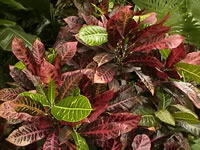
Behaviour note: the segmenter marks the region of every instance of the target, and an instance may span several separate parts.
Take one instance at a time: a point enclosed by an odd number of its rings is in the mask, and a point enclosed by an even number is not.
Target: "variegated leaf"
[[[61,150],[59,144],[60,143],[58,137],[57,133],[58,134],[57,130],[56,129],[55,131],[54,131],[47,136],[46,140],[43,145],[43,149],[41,150]]]
[[[45,48],[43,44],[40,40],[36,39],[35,42],[34,42],[32,47],[33,47],[32,49],[32,53],[35,61],[38,66],[40,66],[42,63],[44,57],[45,59]]]
[[[98,63],[98,67],[106,63],[111,61],[115,56],[113,54],[107,53],[100,53],[96,55],[93,59],[94,61]]]
[[[23,92],[25,90],[21,88],[6,88],[1,90],[0,91],[0,101],[5,101],[14,100],[17,96],[18,94]]]
[[[133,150],[150,150],[151,148],[151,141],[149,137],[145,134],[141,134],[143,135],[139,135],[135,136],[134,140],[133,141],[132,146]]]

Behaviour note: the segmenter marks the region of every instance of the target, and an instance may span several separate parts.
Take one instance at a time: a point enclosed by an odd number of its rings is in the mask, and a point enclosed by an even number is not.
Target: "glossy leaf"
[[[189,132],[196,136],[200,136],[200,124],[199,123],[197,124],[190,124],[186,122],[181,121],[181,123],[180,121],[178,125],[182,127],[188,131]]]
[[[14,65],[16,68],[17,68],[21,70],[25,69],[27,67],[20,61],[18,62]]]
[[[188,96],[188,97],[193,103],[197,108],[200,108],[200,102],[198,98],[197,91],[196,93],[195,88],[192,84],[183,82],[173,82],[174,87],[175,86],[179,89],[187,96]]]
[[[176,48],[174,48],[172,49],[170,54],[169,55],[167,59],[166,67],[169,68],[170,68],[175,64],[179,62],[180,60],[184,59],[186,55],[186,50],[185,52],[184,45],[182,44],[180,45]]]
[[[151,141],[149,137],[145,134],[140,134],[142,135],[136,135],[134,138],[132,145],[133,150],[150,150],[151,148]]]
[[[114,139],[106,140],[105,145],[104,144],[103,150],[122,150],[122,145],[123,147],[121,140],[120,142],[120,138],[116,138]]]
[[[58,137],[56,129],[55,131],[49,134],[48,135],[43,145],[43,149],[41,150],[60,150],[60,144],[59,146],[60,143]]]
[[[85,139],[83,137],[82,138],[78,132],[74,131],[72,134],[72,136],[75,142],[77,150],[89,150],[89,148]]]
[[[93,59],[94,61],[98,63],[98,67],[106,63],[111,61],[114,57],[114,55],[109,53],[100,53],[96,55]]]
[[[18,95],[19,94],[23,92],[25,90],[21,88],[3,88],[5,89],[1,89],[0,92],[0,101],[5,101],[14,100]]]
[[[96,46],[101,45],[107,42],[107,37],[108,35],[105,28],[98,26],[85,26],[81,28],[78,35],[81,40],[86,44],[92,46]]]
[[[51,79],[48,85],[48,99],[51,105],[51,107],[54,103],[56,96],[56,86],[54,81],[52,80]]]
[[[89,101],[86,97],[82,96],[78,96],[74,97],[70,96],[65,98],[59,102],[53,107],[51,108],[51,112],[54,117],[59,120],[63,120],[69,122],[77,122],[85,118],[89,115],[92,110],[92,109],[91,105]]]
[[[200,122],[197,117],[196,119],[192,114],[184,112],[176,112],[172,114],[172,115],[175,120],[181,120],[186,122],[192,124],[200,123]]]
[[[164,109],[162,110],[160,110],[154,113],[156,117],[160,119],[161,121],[171,125],[175,126],[175,121],[173,117],[170,113],[170,112]]]
[[[180,61],[183,63],[195,65],[200,65],[200,52],[199,51],[197,52],[192,52],[187,54],[186,57],[182,60]]]
[[[32,48],[32,52],[34,59],[36,63],[36,64],[40,66],[42,64],[43,60],[44,57],[45,59],[45,48],[42,42],[37,39],[36,39],[34,43],[33,44]]]
[[[26,125],[24,125],[15,130],[10,134],[6,140],[11,143],[17,146],[25,146],[40,140],[46,137],[47,134],[49,130],[48,128],[46,129],[41,129],[38,127],[34,125],[30,124]]]

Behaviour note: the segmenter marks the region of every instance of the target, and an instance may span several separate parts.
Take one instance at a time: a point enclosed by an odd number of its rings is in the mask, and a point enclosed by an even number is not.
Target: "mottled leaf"
[[[56,129],[55,131],[54,131],[49,134],[48,135],[43,145],[43,149],[41,150],[60,150],[60,145],[59,147],[60,142],[59,141],[57,133],[58,134],[57,130]]]
[[[35,43],[34,41],[32,48],[33,46],[32,51],[32,53],[36,64],[39,66],[42,64],[43,58],[45,58],[45,48],[42,42],[37,39],[36,39]]]
[[[136,135],[134,138],[132,145],[133,150],[150,150],[151,148],[151,141],[149,137],[145,134],[140,134],[142,135]]]
[[[114,57],[114,55],[109,53],[100,53],[96,55],[93,59],[94,61],[98,63],[98,67],[106,63],[111,61]]]
[[[1,89],[0,92],[0,101],[5,101],[14,100],[18,95],[18,94],[23,92],[25,90],[21,88],[3,88],[5,89]]]
[[[187,130],[189,132],[196,136],[200,136],[200,123],[196,124],[190,124],[186,122],[182,121],[181,121],[177,124]]]
[[[122,145],[123,147],[121,140],[120,142],[120,138],[116,138],[114,139],[106,140],[104,145],[103,150],[122,150]]]

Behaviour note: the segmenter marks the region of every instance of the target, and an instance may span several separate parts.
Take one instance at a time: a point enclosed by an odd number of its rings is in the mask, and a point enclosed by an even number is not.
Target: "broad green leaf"
[[[75,142],[77,150],[89,150],[89,148],[87,144],[87,143],[83,137],[81,137],[79,133],[75,131],[71,134]]]
[[[160,109],[165,109],[171,104],[172,100],[172,99],[171,95],[168,94],[164,92],[165,91],[160,88],[157,88],[156,92],[156,96],[160,99],[159,104],[158,104]]]
[[[31,98],[31,99],[41,103],[43,106],[49,106],[48,100],[47,100],[46,96],[42,95],[43,94],[33,93],[28,92],[25,92],[21,93],[17,96],[26,96]]]
[[[182,105],[178,104],[174,105],[170,105],[178,109],[182,112],[190,113],[192,115],[197,119],[198,119],[198,117],[193,111]]]
[[[173,113],[172,116],[173,116],[175,120],[181,120],[186,122],[192,124],[200,123],[200,121],[191,114],[190,113],[182,112],[175,112],[177,113]]]
[[[105,28],[98,26],[85,26],[81,28],[78,35],[81,40],[86,44],[92,46],[98,46],[103,44],[107,42],[108,35]]]
[[[54,103],[56,95],[56,86],[54,81],[52,80],[51,79],[48,85],[48,99],[51,105],[51,107]]]
[[[15,26],[16,24],[17,23],[9,20],[1,19],[0,20],[0,27],[1,25],[4,26]]]
[[[25,33],[25,32],[19,29],[7,27],[7,28],[0,29],[0,47],[2,47],[2,49],[10,51],[11,49],[11,43],[14,37],[16,37],[22,39],[29,48],[32,48],[32,44],[35,40],[37,37],[33,35]]]
[[[170,113],[170,112],[164,109],[162,110],[160,110],[154,113],[156,117],[160,119],[161,121],[171,125],[175,126],[175,121],[173,117]]]
[[[161,49],[160,51],[159,49],[160,55],[161,53],[162,58],[166,60],[169,55],[171,51],[172,50],[166,49]]]
[[[14,7],[18,9],[22,9],[25,10],[26,8],[20,3],[14,0],[0,0],[0,2],[8,5],[12,7]]]
[[[51,112],[54,117],[59,120],[63,120],[69,122],[77,122],[85,118],[89,115],[92,110],[92,109],[91,105],[89,101],[86,97],[81,95],[82,96],[74,96],[76,97],[70,96],[65,98],[59,102],[53,107],[52,106]]]
[[[180,63],[178,63],[175,65],[177,69],[180,74],[181,75],[185,75],[183,76],[187,78],[186,79],[192,80],[191,79],[197,82],[198,83],[200,83],[200,66],[198,66],[190,64]]]
[[[195,135],[196,136],[200,136],[200,123],[196,124],[190,124],[186,122],[182,121],[181,121],[177,124],[187,130],[189,132]]]
[[[18,62],[14,65],[14,66],[19,69],[22,70],[27,67],[20,61]]]

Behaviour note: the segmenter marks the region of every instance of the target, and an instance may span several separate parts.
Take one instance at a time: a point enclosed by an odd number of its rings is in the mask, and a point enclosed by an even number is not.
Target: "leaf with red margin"
[[[40,140],[44,138],[45,138],[49,131],[48,127],[47,129],[41,129],[33,124],[27,124],[29,125],[24,125],[13,131],[8,137],[9,138],[6,138],[7,141],[17,146],[25,146]]]
[[[189,64],[198,65],[200,65],[200,51],[196,52],[188,53],[186,56],[181,62]]]
[[[175,34],[176,35],[172,35],[166,38],[164,38],[164,35],[154,37],[148,40],[144,43],[138,45],[136,42],[136,46],[131,50],[131,52],[135,52],[142,51],[149,52],[154,49],[170,49],[178,47],[183,41],[184,39],[181,35]]]
[[[149,138],[146,134],[142,134],[140,135],[136,135],[133,141],[132,146],[133,150],[150,150],[151,148],[151,140]]]
[[[23,90],[25,89],[23,89],[19,87],[20,88],[5,88],[0,90],[0,101],[7,101],[14,100],[18,95],[19,94],[25,91]]]
[[[66,61],[69,61],[75,54],[77,50],[77,46],[78,42],[68,42],[64,43],[60,45],[57,46],[59,47],[55,47],[55,49],[57,52],[61,57],[61,64],[64,64],[68,62]]]
[[[38,74],[40,78],[44,84],[47,84],[51,81],[49,80],[54,80],[56,84],[57,83],[59,82],[59,75],[55,67],[55,65],[54,67],[51,63],[47,62],[44,58],[43,62],[40,67]]]
[[[33,56],[30,50],[28,49],[30,48],[25,47],[24,43],[21,39],[15,38],[14,38],[12,42],[12,45],[11,46],[13,54],[17,57],[17,59],[21,61],[26,65],[27,69],[29,69],[34,75],[36,72],[36,71],[34,67],[35,62],[34,61]]]
[[[107,140],[118,137],[119,136],[124,133],[126,133],[137,127],[138,124],[141,118],[141,116],[139,115],[135,115],[131,113],[115,113],[113,114],[107,114],[104,116],[89,124],[88,124],[81,129],[80,134],[89,138],[96,139]]]
[[[120,140],[120,138],[115,138],[117,139],[111,139],[106,141],[104,146],[103,149],[104,150],[122,150],[123,145],[122,144]]]
[[[193,103],[196,107],[200,109],[200,102],[198,98],[198,95],[196,91],[194,86],[190,83],[180,82],[172,82],[173,85],[179,89],[187,96],[188,96],[188,97]]]
[[[115,57],[114,54],[107,53],[103,52],[105,53],[100,53],[96,55],[93,59],[94,61],[98,63],[98,67],[108,62],[109,62]]]
[[[168,68],[174,67],[172,66],[177,63],[181,60],[185,58],[186,54],[186,51],[185,51],[183,43],[181,44],[176,48],[173,48],[171,51],[171,52],[168,57],[167,59],[166,66]]]
[[[45,143],[44,141],[43,150],[60,150],[59,142],[60,144],[58,137],[58,131],[56,130],[52,132],[47,136]]]
[[[94,75],[94,83],[107,83],[111,82],[115,74],[116,66],[112,64],[106,64],[104,65],[103,65],[97,68],[97,69]]]
[[[157,59],[156,58],[151,56],[145,55],[140,56],[139,54],[139,56],[135,55],[128,57],[125,61],[125,63],[137,63],[145,65],[150,67],[154,67],[159,68],[159,69],[163,67],[162,63]]]
[[[37,39],[36,39],[34,43],[33,44],[32,49],[32,53],[36,64],[39,66],[42,64],[43,60],[44,57],[45,59],[45,48],[42,42]]]
[[[13,66],[9,66],[11,78],[12,77],[16,83],[26,89],[33,89],[34,87],[33,83],[28,79],[26,75],[22,70],[18,69]]]

